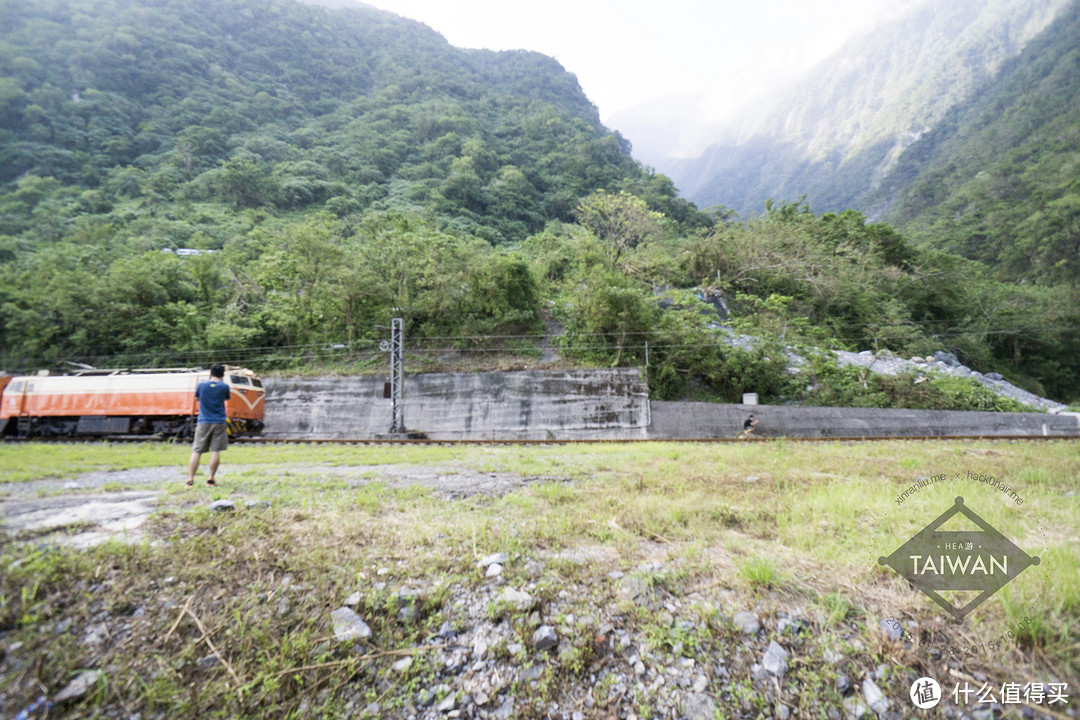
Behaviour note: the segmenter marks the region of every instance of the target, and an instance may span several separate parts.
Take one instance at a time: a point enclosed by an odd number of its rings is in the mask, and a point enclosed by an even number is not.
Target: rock
[[[377,702],[371,702],[365,707],[364,712],[366,715],[375,717],[379,716],[380,706]]]
[[[82,672],[63,688],[52,701],[54,705],[60,705],[67,702],[81,698],[102,678],[103,673],[95,670],[88,670]]]
[[[890,640],[897,641],[903,638],[904,632],[902,625],[896,619],[883,619],[879,621],[879,628],[884,631]]]
[[[369,638],[372,634],[370,627],[351,609],[347,607],[341,607],[331,613],[335,637],[341,642],[352,640]]]
[[[358,590],[349,596],[344,602],[344,606],[352,608],[358,605],[362,596]]]
[[[998,381],[1004,380],[1003,376],[999,373],[995,372],[987,373],[984,376],[987,380]]]
[[[500,552],[482,558],[478,563],[478,567],[489,567],[494,564],[506,565],[509,560],[508,555]]]
[[[272,506],[270,501],[262,500],[258,501],[254,500],[248,500],[245,504],[246,509],[266,509]]]
[[[393,663],[390,668],[399,673],[405,673],[411,666],[413,662],[413,659],[411,656],[405,657]]]
[[[942,362],[950,366],[958,366],[960,363],[956,355],[952,353],[941,351],[935,351],[933,354],[933,359],[937,361]]]
[[[787,720],[790,716],[790,710],[787,705],[783,704],[779,702],[775,708],[774,715],[779,720]]]
[[[682,705],[682,711],[687,720],[714,720],[717,709],[714,701],[710,696],[702,693],[691,693],[683,696]]]
[[[73,482],[68,482],[63,485],[64,489],[71,490],[79,489],[82,486],[77,482],[71,481]]]
[[[868,706],[877,714],[882,714],[889,708],[889,701],[871,678],[865,678],[862,684],[863,695]]]
[[[201,669],[206,670],[211,669],[221,664],[220,659],[214,654],[210,654],[197,659],[197,666]]]
[[[703,674],[699,673],[693,683],[693,691],[696,693],[703,693],[708,686],[708,678]]]
[[[524,591],[519,591],[513,588],[507,587],[502,592],[497,598],[499,603],[506,605],[519,612],[527,612],[533,608],[536,604],[536,599]]]
[[[774,641],[772,641],[762,659],[761,663],[764,669],[771,674],[778,677],[782,677],[787,668],[787,652],[784,648]]]
[[[761,626],[757,616],[753,613],[746,611],[741,611],[734,616],[733,621],[734,625],[744,634],[751,635],[757,633]]]
[[[860,720],[867,713],[867,707],[855,697],[849,697],[844,699],[842,704],[846,715],[851,720]]]
[[[842,696],[848,694],[852,691],[853,687],[852,683],[848,675],[842,673],[836,678],[835,685],[838,694]]]
[[[831,665],[835,665],[843,661],[845,655],[830,648],[823,651],[823,658]]]
[[[630,601],[640,605],[649,600],[653,594],[652,584],[639,575],[635,574],[623,576],[618,582],[617,592],[620,599]]]
[[[503,571],[503,566],[497,563],[494,563],[488,566],[485,576],[489,578],[500,576]]]
[[[522,673],[522,679],[527,682],[539,680],[543,675],[546,667],[543,663],[539,663],[526,668]]]
[[[455,694],[451,693],[440,702],[436,709],[441,713],[447,713],[455,708],[456,702],[456,698]]]
[[[483,706],[490,702],[490,698],[483,690],[479,690],[472,694],[472,699],[475,705],[479,706]]]
[[[495,720],[508,720],[513,715],[514,707],[514,700],[513,696],[510,696],[497,708],[491,716]]]
[[[539,651],[544,651],[552,648],[556,646],[558,642],[558,637],[554,627],[547,625],[541,625],[534,633],[532,639],[534,648]]]
[[[213,502],[210,506],[210,510],[220,512],[231,511],[235,510],[235,504],[232,500],[222,499]]]

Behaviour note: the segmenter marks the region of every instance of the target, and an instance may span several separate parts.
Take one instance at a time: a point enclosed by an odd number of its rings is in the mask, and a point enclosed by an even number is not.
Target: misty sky
[[[541,2],[512,2],[493,0],[363,0],[368,4],[423,22],[445,36],[451,44],[466,48],[531,49],[554,57],[576,76],[587,95],[599,108],[602,119],[652,98],[707,91],[709,115],[719,118],[746,100],[790,79],[832,53],[848,38],[923,0],[647,0],[545,0]]]

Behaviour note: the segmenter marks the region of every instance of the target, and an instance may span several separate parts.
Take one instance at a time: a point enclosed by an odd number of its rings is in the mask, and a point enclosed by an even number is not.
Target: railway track
[[[792,437],[788,436],[743,438],[678,438],[662,439],[616,438],[604,439],[582,438],[552,439],[409,439],[387,438],[280,438],[250,437],[232,438],[229,443],[238,445],[360,445],[453,446],[457,445],[476,446],[502,446],[506,445],[537,446],[588,444],[630,444],[650,442],[667,443],[695,443],[699,444],[801,442],[812,443],[875,442],[904,440],[921,442],[932,441],[1033,441],[1080,440],[1080,435],[966,435],[928,436],[860,436]],[[190,439],[165,438],[148,436],[111,436],[100,438],[6,438],[2,441],[14,444],[27,442],[44,443],[163,443],[188,444]]]

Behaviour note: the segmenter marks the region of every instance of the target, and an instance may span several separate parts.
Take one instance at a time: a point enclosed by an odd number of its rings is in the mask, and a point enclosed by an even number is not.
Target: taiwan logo
[[[962,623],[965,617],[1027,568],[1040,563],[1040,558],[1026,553],[965,505],[962,497],[956,497],[954,505],[888,556],[879,557],[878,564],[889,566],[951,615],[956,623]],[[940,530],[957,516],[968,519],[978,530]],[[947,599],[945,593],[949,593],[953,600]]]

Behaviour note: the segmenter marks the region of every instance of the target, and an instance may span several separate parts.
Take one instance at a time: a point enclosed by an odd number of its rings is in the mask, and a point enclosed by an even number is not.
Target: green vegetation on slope
[[[986,407],[978,388],[900,387],[881,380],[850,382],[822,367],[791,378],[786,347],[871,348],[923,355],[944,347],[978,370],[1000,370],[1035,392],[1069,399],[1078,393],[1077,315],[1074,289],[1003,285],[973,261],[913,248],[898,232],[851,212],[818,216],[799,203],[771,206],[766,216],[739,224],[680,200],[671,181],[632,162],[570,76],[552,61],[535,54],[459,51],[422,26],[370,9],[330,11],[277,0],[233,0],[229,3],[25,2],[2,0],[0,155],[0,358],[7,369],[56,368],[64,359],[103,365],[192,365],[219,358],[265,370],[329,364],[343,370],[368,370],[391,317],[404,316],[410,347],[432,355],[479,351],[536,360],[546,327],[561,326],[556,347],[571,363],[642,366],[649,353],[649,381],[658,397],[733,400],[750,388],[772,400],[928,407]],[[763,339],[754,347],[732,347],[719,323]],[[195,249],[197,256],[161,251]]]
[[[1080,34],[1080,3],[1074,3],[1048,30],[1003,68],[999,75],[970,102],[954,108],[934,130],[908,148],[878,194],[879,199],[895,201],[887,217],[915,240],[987,262],[1008,278],[1076,286],[1080,277],[1080,49],[1075,41]]]

